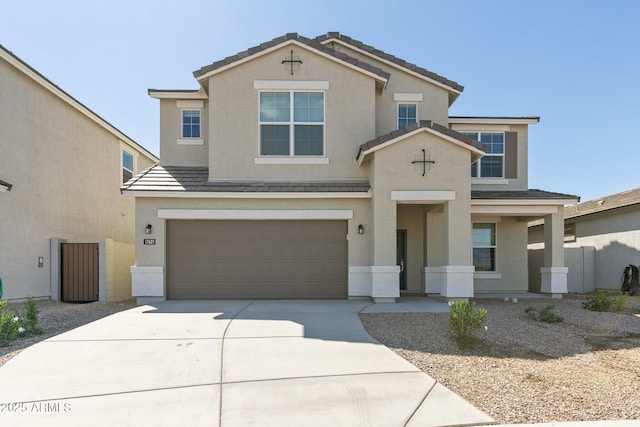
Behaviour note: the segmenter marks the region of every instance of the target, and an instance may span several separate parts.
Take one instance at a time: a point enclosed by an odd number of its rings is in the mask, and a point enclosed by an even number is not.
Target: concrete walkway
[[[366,301],[169,301],[121,312],[29,347],[0,369],[0,425],[41,426],[314,426],[424,426],[479,425],[493,422],[490,418],[370,337],[358,319],[358,312],[402,311],[427,311],[408,300],[397,304],[373,304]],[[448,310],[445,302],[437,302],[430,309]]]

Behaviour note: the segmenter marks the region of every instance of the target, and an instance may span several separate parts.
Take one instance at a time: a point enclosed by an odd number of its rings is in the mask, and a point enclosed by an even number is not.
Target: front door
[[[399,279],[400,290],[407,290],[407,275],[406,270],[407,260],[406,253],[407,251],[406,230],[397,230],[397,264],[400,268]]]

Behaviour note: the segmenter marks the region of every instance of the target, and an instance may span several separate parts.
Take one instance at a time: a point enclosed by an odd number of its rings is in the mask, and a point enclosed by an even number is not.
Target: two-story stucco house
[[[3,299],[19,299],[28,296],[72,300],[117,300],[131,298],[130,266],[134,259],[134,201],[121,196],[120,187],[134,175],[156,163],[157,158],[5,48],[0,46],[0,274]],[[97,246],[98,260],[91,271],[99,282],[90,294],[63,297],[62,276],[64,272],[79,286],[85,286],[84,271],[68,257],[66,267],[62,268],[62,244],[77,244]]]
[[[371,298],[377,301],[394,301],[402,290],[464,299],[482,291],[527,291],[527,222],[533,218],[544,218],[546,253],[542,276],[542,292],[557,294],[566,293],[566,271],[563,258],[563,206],[576,197],[528,189],[527,168],[528,126],[538,122],[538,117],[449,117],[449,108],[464,90],[459,84],[338,33],[330,33],[311,39],[291,33],[195,70],[198,90],[149,90],[150,96],[160,101],[161,162],[124,185],[122,193],[136,199],[136,265],[132,267],[133,292],[140,302],[163,299],[232,298]]]

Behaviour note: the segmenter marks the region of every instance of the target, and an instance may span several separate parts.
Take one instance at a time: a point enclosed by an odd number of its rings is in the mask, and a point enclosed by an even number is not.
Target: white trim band
[[[254,164],[267,165],[324,165],[329,164],[329,158],[325,157],[301,157],[290,156],[286,157],[258,157],[254,158]]]
[[[253,85],[254,89],[263,90],[325,90],[329,89],[329,81],[301,81],[279,80],[254,80]]]
[[[163,219],[212,220],[347,220],[353,218],[353,210],[230,210],[208,209],[158,209],[158,218]]]
[[[422,102],[423,100],[423,94],[421,93],[394,93],[393,97],[394,101],[399,102]]]
[[[123,192],[123,196],[132,197],[165,198],[208,199],[372,199],[372,193],[370,190],[366,192],[189,192],[183,190],[157,191],[151,189],[148,191],[143,190],[133,191],[127,190]]]
[[[404,191],[391,191],[391,200],[397,201],[401,203],[442,203],[449,201],[455,200],[456,196],[455,191],[451,190],[418,190],[414,191],[408,190]]]

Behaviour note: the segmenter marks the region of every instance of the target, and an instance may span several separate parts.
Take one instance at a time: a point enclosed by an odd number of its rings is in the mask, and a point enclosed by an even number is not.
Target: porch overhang
[[[395,201],[399,204],[442,204],[448,201],[456,200],[456,193],[452,190],[401,190],[397,191],[391,191],[391,200]]]

